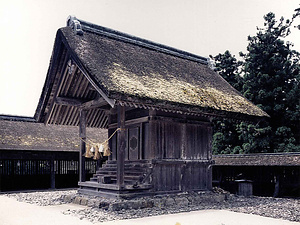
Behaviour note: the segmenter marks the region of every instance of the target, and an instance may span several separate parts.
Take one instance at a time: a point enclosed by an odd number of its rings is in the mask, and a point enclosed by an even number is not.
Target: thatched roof
[[[79,146],[80,140],[78,136],[78,128],[73,126],[50,125],[46,125],[39,123],[33,122],[33,119],[27,118],[23,118],[8,116],[0,116],[0,150],[27,150],[50,151],[79,151]],[[94,128],[87,128],[87,136],[94,142],[100,142],[104,141],[107,137],[107,130]]]
[[[63,59],[60,55],[64,54],[63,51],[58,50],[62,44],[75,64],[101,96],[112,106],[116,104],[123,104],[135,107],[151,108],[182,113],[206,114],[210,116],[247,117],[265,117],[269,115],[250,102],[233,88],[219,75],[209,67],[207,59],[196,55],[158,44],[76,19],[72,18],[67,22],[72,26],[80,23],[81,30],[65,27],[58,30],[50,67],[45,85],[51,83],[48,76],[58,76],[52,71],[61,64]],[[48,102],[46,98],[51,87],[44,88],[36,116],[39,117]]]
[[[213,158],[214,161],[216,166],[300,166],[300,153],[272,153],[266,154],[260,153],[262,154],[240,154],[234,155],[236,154],[224,155],[214,155]]]

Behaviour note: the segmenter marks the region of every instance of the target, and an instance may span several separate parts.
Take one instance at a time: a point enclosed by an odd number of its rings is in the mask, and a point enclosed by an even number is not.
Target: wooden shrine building
[[[38,121],[48,124],[70,125],[79,126],[81,142],[81,151],[80,158],[81,168],[84,168],[85,143],[88,138],[85,131],[86,127],[108,128],[108,136],[114,134],[109,141],[109,146],[112,153],[104,167],[99,169],[91,180],[86,181],[82,170],[79,183],[79,192],[100,195],[122,196],[140,194],[153,194],[205,190],[212,189],[211,166],[213,162],[211,153],[212,135],[211,120],[216,117],[226,117],[240,119],[257,119],[269,116],[243,97],[215,72],[209,66],[206,58],[198,56],[80,20],[74,17],[68,17],[67,26],[58,30],[47,76],[35,116]]]

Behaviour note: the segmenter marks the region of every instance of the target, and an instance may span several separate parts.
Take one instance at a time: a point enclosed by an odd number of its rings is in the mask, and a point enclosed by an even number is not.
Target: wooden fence
[[[10,154],[8,151],[3,154],[3,150],[0,155],[0,191],[9,191],[20,190],[37,189],[60,188],[66,188],[77,187],[79,173],[78,168],[78,153],[70,152],[72,153],[58,153],[48,154],[44,152],[31,152],[31,158],[29,158],[28,152],[22,154],[21,150],[19,154]],[[96,171],[97,166],[97,162],[92,160],[87,160],[85,166],[87,179],[91,177]],[[17,155],[21,156],[17,157]]]
[[[238,193],[238,185],[237,180],[244,179],[251,180],[253,185],[253,195],[260,196],[270,196],[283,197],[287,196],[294,197],[300,197],[300,166],[222,166],[214,165],[213,168],[213,185],[218,186],[232,193]]]

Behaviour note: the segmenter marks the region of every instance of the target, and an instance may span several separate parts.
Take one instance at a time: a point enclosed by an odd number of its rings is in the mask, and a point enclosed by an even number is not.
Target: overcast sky
[[[271,11],[275,13],[279,20],[280,15],[290,19],[295,8],[299,8],[299,0],[182,0],[55,0],[0,0],[0,114],[5,114],[27,116],[33,116],[43,87],[47,72],[57,29],[65,26],[68,15],[74,15],[80,19],[173,47],[207,57],[221,53],[228,49],[237,56],[238,52],[246,50],[248,35],[256,35],[256,26],[263,27],[263,15]],[[290,38],[295,45],[295,50],[300,51],[300,31],[294,29]]]

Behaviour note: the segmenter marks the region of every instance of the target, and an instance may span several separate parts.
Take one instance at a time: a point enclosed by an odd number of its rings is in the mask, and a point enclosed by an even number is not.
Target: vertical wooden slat
[[[92,111],[90,108],[87,112],[86,119],[86,123],[87,127],[91,127],[91,122],[90,124],[91,120],[91,117],[90,116],[92,112]]]
[[[187,145],[186,140],[187,130],[187,126],[186,124],[182,124],[181,127],[181,157],[182,159],[186,159],[186,151]]]
[[[207,146],[208,144],[207,148],[209,149],[205,150],[208,152],[207,157],[208,160],[212,160],[212,141],[213,141],[212,139],[213,135],[213,131],[212,126],[209,126],[207,129],[208,137],[208,141]]]
[[[114,135],[111,139],[111,147],[112,155],[110,157],[111,160],[115,160],[117,159],[116,155],[117,157],[117,148],[118,142],[117,144],[118,137],[117,139],[118,134]],[[109,136],[113,134],[112,133],[115,131],[111,129],[109,129]]]
[[[92,111],[91,115],[90,119],[91,118],[90,122],[90,126],[93,127],[95,127],[97,118],[97,110],[95,109],[89,109]]]
[[[101,119],[98,123],[97,127],[102,128],[104,128],[106,126],[108,118],[107,113],[107,111],[105,111],[101,110]]]
[[[150,159],[151,155],[150,156],[149,140],[149,123],[144,123],[143,126],[143,130],[142,134],[143,132],[142,138],[143,136],[142,143],[143,141],[142,152],[143,159]]]
[[[163,189],[163,185],[164,187],[163,182],[163,169],[162,165],[158,164],[157,163],[157,167],[156,174],[157,178],[156,182],[158,183],[156,183],[158,191],[164,190]]]
[[[160,130],[161,144],[160,148],[162,157],[164,160],[166,157],[166,135],[168,135],[166,131],[166,128],[165,123],[161,122],[160,123]]]
[[[97,113],[97,119],[96,117],[95,127],[99,127],[100,124],[102,120],[105,116],[105,114],[102,110],[96,109]]]
[[[50,185],[51,189],[55,189],[55,171],[54,162],[54,158],[53,156],[50,160]]]
[[[89,119],[90,117],[89,121],[89,125],[90,127],[94,127],[95,121],[96,110],[94,109],[90,109],[89,112],[90,110]]]
[[[71,124],[69,125],[74,126],[75,126],[79,124],[80,122],[79,117],[80,113],[77,112],[79,112],[78,108],[75,108],[74,115],[73,113],[73,118],[71,120]]]
[[[65,122],[66,120],[66,125],[71,125],[72,120],[74,112],[75,114],[77,110],[78,109],[74,106],[70,106],[69,112],[67,116]]]
[[[139,159],[144,159],[144,156],[142,151],[143,145],[143,124],[142,122],[139,126],[139,136],[138,141],[139,139],[139,144],[138,149],[139,147],[138,151]]]
[[[96,109],[95,109],[97,112],[96,116],[95,121],[94,127],[100,127],[101,122],[105,115],[104,114],[102,110]]]

